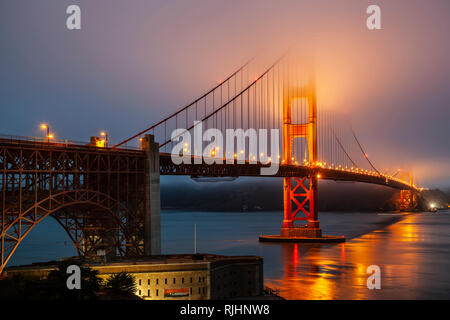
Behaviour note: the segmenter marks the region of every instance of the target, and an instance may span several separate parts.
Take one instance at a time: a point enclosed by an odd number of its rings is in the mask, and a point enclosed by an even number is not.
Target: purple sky
[[[450,2],[446,0],[345,1],[321,0],[269,1],[143,0],[49,1],[2,0],[0,4],[0,133],[33,136],[42,134],[38,128],[40,121],[48,121],[58,137],[85,141],[103,129],[108,129],[115,143],[160,120],[208,89],[253,55],[296,44],[315,56],[320,101],[338,112],[346,112],[371,158],[378,167],[413,169],[421,186],[450,186],[450,150],[448,122],[450,117]],[[66,6],[77,3],[82,8],[82,31],[68,31],[65,26]],[[365,26],[367,4],[379,4],[382,10],[382,30],[369,31]]]

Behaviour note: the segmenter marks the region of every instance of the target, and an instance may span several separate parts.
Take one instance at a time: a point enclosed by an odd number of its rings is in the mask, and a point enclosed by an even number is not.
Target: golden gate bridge
[[[195,177],[218,177],[261,176],[261,169],[277,165],[277,170],[271,177],[283,177],[284,212],[280,235],[260,236],[261,241],[333,242],[345,241],[344,237],[324,236],[321,231],[318,213],[318,180],[354,181],[383,185],[400,190],[400,210],[410,210],[416,208],[419,189],[399,171],[389,175],[378,170],[370,160],[353,130],[343,118],[321,106],[318,100],[313,74],[303,65],[292,58],[284,56],[263,71],[252,58],[224,80],[192,102],[150,127],[111,147],[57,140],[6,136],[0,137],[1,257],[1,273],[24,237],[45,218],[52,217],[66,230],[79,255],[96,256],[100,251],[109,256],[136,256],[160,254],[160,196],[159,183],[160,175],[185,175]],[[181,136],[172,134],[176,129],[194,134],[199,126],[206,131],[213,128],[222,132],[232,129],[248,133],[240,144],[212,140],[193,143],[184,141],[181,153],[186,161],[176,164],[173,160],[173,151]],[[257,150],[251,147],[251,129],[267,130],[267,145],[281,145],[281,153],[269,154],[268,148]],[[283,132],[275,137],[274,132]]]

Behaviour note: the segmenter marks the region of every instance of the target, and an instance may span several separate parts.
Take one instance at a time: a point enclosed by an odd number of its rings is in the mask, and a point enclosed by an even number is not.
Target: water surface
[[[197,230],[197,252],[230,255],[258,255],[264,258],[265,284],[280,291],[280,295],[288,299],[424,299],[429,298],[448,299],[450,291],[450,216],[450,211],[441,211],[436,214],[428,213],[399,214],[355,213],[320,213],[320,219],[324,234],[347,236],[347,242],[342,244],[326,245],[300,244],[275,244],[258,242],[258,235],[263,234],[278,234],[282,217],[281,212],[200,212],[162,211],[162,227],[163,253],[179,253],[194,252],[194,223]],[[76,254],[74,248],[64,232],[54,220],[46,218],[37,229],[32,231],[16,252],[9,265],[51,260]],[[366,270],[369,265],[378,265],[381,269],[381,290],[370,290],[366,288],[367,275]]]

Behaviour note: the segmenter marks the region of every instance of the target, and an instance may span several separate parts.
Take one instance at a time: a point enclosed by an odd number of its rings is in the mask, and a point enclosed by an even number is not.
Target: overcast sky
[[[413,169],[422,186],[450,186],[450,150],[448,122],[450,117],[450,2],[446,0],[395,0],[385,1],[341,0],[244,1],[182,0],[107,0],[85,1],[41,0],[37,1],[1,0],[0,5],[0,133],[29,136],[41,135],[39,123],[47,120],[58,137],[86,141],[104,128],[109,131],[113,140],[117,142],[160,120],[208,89],[253,55],[275,48],[283,49],[294,43],[314,53],[318,76],[319,100],[339,112],[346,112],[373,162],[379,167]],[[77,31],[66,30],[66,7],[77,3],[82,9],[82,29]],[[382,30],[369,31],[365,25],[368,4],[379,4],[382,11]]]

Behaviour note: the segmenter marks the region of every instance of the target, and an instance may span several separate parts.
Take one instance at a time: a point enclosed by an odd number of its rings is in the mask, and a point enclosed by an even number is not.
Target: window
[[[182,279],[182,283],[184,284],[184,276]]]
[[[199,295],[201,292],[201,288],[199,286],[198,291]]]
[[[167,284],[167,278],[165,278],[165,284]]]
[[[199,277],[198,280],[198,282],[201,282],[201,277]]]
[[[159,279],[156,279],[156,283],[158,286],[159,283]]]
[[[148,279],[148,285],[150,285],[150,279]]]
[[[147,296],[150,297],[150,290],[148,290]]]
[[[141,285],[141,279],[139,279],[139,285]]]
[[[205,282],[205,277],[203,277],[202,280],[202,282]]]
[[[173,284],[176,284],[176,278],[173,278]]]
[[[156,290],[156,296],[160,295],[159,294],[159,290],[157,288]]]
[[[190,279],[190,283],[192,283],[193,282],[193,278],[191,277]]]
[[[140,289],[138,294],[141,295],[141,291]]]

